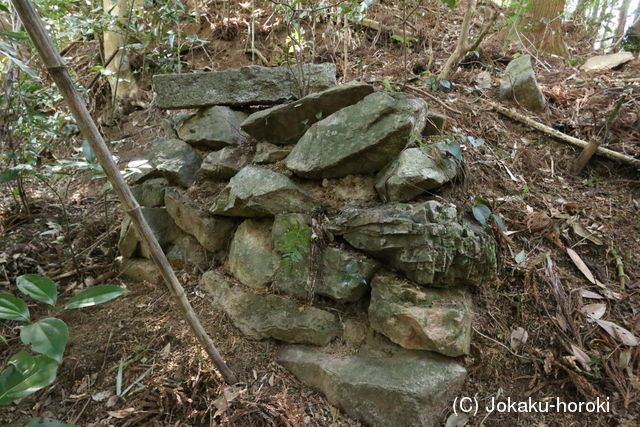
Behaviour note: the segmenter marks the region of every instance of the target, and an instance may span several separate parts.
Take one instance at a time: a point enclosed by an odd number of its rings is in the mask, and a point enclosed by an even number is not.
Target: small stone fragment
[[[257,164],[263,164],[274,163],[283,159],[289,154],[292,148],[289,146],[280,146],[264,142],[257,144],[256,148],[256,152],[253,161]]]
[[[535,112],[541,111],[545,109],[546,103],[544,96],[538,85],[529,55],[523,55],[511,61],[508,65],[501,80],[499,94],[500,98],[514,101]]]
[[[200,173],[205,177],[213,180],[222,181],[230,179],[249,163],[249,157],[243,149],[238,147],[226,147],[221,150],[209,153],[204,159],[201,166]]]
[[[172,183],[185,187],[189,187],[194,181],[201,164],[201,159],[191,146],[180,140],[176,139],[162,139],[154,142],[151,157],[151,162],[155,167],[159,173]]]
[[[182,140],[192,145],[205,147],[211,149],[220,149],[230,145],[237,145],[243,142],[244,137],[240,131],[240,126],[247,116],[244,112],[236,111],[224,106],[214,106],[200,110],[194,115],[184,121],[178,130],[178,137]]]

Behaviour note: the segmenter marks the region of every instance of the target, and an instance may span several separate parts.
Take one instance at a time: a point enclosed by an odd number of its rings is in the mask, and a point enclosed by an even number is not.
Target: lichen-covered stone
[[[353,246],[386,262],[404,273],[408,278],[422,285],[451,286],[461,284],[476,284],[494,279],[497,271],[495,242],[491,236],[484,231],[480,225],[465,218],[458,218],[456,206],[440,204],[434,200],[413,205],[403,204],[387,205],[370,209],[347,208],[330,224],[330,230],[335,234],[342,235],[346,241]]]
[[[273,216],[279,213],[300,212],[310,212],[314,206],[314,201],[309,195],[296,185],[286,176],[270,170],[253,166],[246,166],[231,179],[225,189],[220,193],[211,209],[212,213],[225,216],[256,217]]]
[[[546,105],[544,96],[538,85],[529,55],[523,55],[511,61],[508,65],[501,80],[499,94],[500,98],[515,101],[530,110],[535,112],[544,110]]]
[[[318,283],[315,290],[317,294],[329,297],[339,302],[354,302],[362,298],[369,288],[370,281],[379,266],[377,262],[362,256],[358,256],[339,248],[331,247],[326,247],[322,254],[322,258],[321,279]]]
[[[249,157],[243,148],[236,147],[226,147],[222,149],[208,154],[203,160],[200,171],[201,175],[209,179],[220,181],[224,181],[230,179],[249,163]]]
[[[302,97],[303,86],[310,92],[322,91],[335,85],[336,65],[328,63],[324,64],[302,64],[303,76],[299,75],[297,66],[267,67],[253,65],[219,71],[207,72],[155,75],[153,79],[154,89],[157,95],[156,101],[159,108],[172,109],[198,108],[216,105],[239,106],[274,104]]]
[[[394,93],[378,92],[369,95],[356,104],[345,108],[314,124],[298,142],[286,160],[286,166],[296,174],[302,177],[318,179],[343,177],[352,174],[366,174],[378,171],[395,158],[405,147],[411,135],[419,136],[426,123],[427,105],[424,100],[404,93]]]
[[[252,288],[264,288],[272,281],[279,264],[279,258],[274,252],[271,236],[272,221],[267,219],[261,220],[246,220],[237,229],[231,242],[227,265],[231,273],[242,283]]]
[[[402,151],[396,160],[392,162],[379,173],[376,180],[375,189],[384,202],[403,202],[411,200],[424,192],[434,190],[449,182],[457,175],[458,169],[455,160],[443,155],[435,160],[423,146],[416,148],[410,148]]]
[[[201,159],[190,145],[178,139],[162,139],[154,142],[150,161],[155,166],[156,170],[170,182],[185,187],[189,187],[194,181],[201,164]]]
[[[274,163],[283,159],[287,157],[290,152],[292,148],[289,146],[280,146],[265,142],[256,145],[256,152],[254,157],[253,162],[257,164],[263,164]]]
[[[394,354],[367,352],[346,356],[331,356],[312,348],[295,346],[283,348],[278,355],[278,362],[291,372],[304,383],[323,393],[330,402],[351,416],[360,420],[369,425],[384,427],[399,426],[434,426],[441,422],[441,415],[451,401],[460,391],[466,376],[466,370],[454,360],[426,352],[417,352],[398,349]]]
[[[311,94],[296,101],[257,112],[249,116],[242,124],[242,129],[258,140],[280,145],[295,144],[311,125],[343,108],[356,103],[373,92],[373,87],[365,83],[352,82],[328,89],[318,93]]]
[[[186,233],[194,236],[200,245],[220,258],[227,247],[237,222],[229,218],[214,216],[204,210],[200,209],[185,193],[175,188],[166,189],[165,196],[165,204],[168,213],[178,226]]]
[[[470,294],[462,289],[440,289],[419,287],[387,273],[380,273],[375,276],[371,284],[372,289],[369,310],[369,319],[372,328],[388,337],[392,341],[407,349],[428,350],[454,357],[469,353],[470,347],[472,318]]]
[[[173,267],[179,269],[184,269],[188,267],[196,267],[201,270],[206,270],[210,265],[213,259],[192,235],[186,235],[181,238],[177,239],[167,254],[167,258]]]
[[[140,205],[144,207],[159,207],[164,205],[164,196],[165,190],[168,185],[168,181],[164,178],[156,178],[145,181],[140,184],[131,187],[131,190],[134,196]]]
[[[312,307],[302,306],[289,299],[275,295],[261,295],[243,291],[237,286],[226,280],[216,271],[207,271],[202,278],[202,283],[207,291],[214,297],[215,304],[227,314],[233,323],[243,334],[256,339],[272,338],[289,343],[320,345],[325,345],[338,335],[341,329],[340,323],[337,317],[329,312]]]
[[[243,142],[245,138],[240,131],[240,126],[247,116],[246,114],[240,111],[236,111],[224,106],[215,106],[202,109],[195,114],[182,122],[177,132],[179,139],[193,145],[205,147],[209,149],[220,149],[230,145],[237,145]]]

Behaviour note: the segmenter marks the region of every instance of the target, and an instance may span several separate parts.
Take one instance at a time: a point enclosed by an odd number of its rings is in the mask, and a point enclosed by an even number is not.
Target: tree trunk
[[[117,107],[138,97],[139,89],[130,67],[128,58],[124,49],[125,45],[131,41],[127,39],[127,28],[132,22],[131,14],[135,13],[136,9],[142,8],[142,0],[103,0],[103,7],[106,13],[109,13],[113,17],[115,22],[111,25],[109,30],[105,31],[103,35],[104,53],[104,59],[113,57],[106,67],[109,72],[108,79],[112,93],[112,100]]]
[[[544,53],[553,54],[564,57],[568,57],[568,53],[563,39],[562,16],[565,6],[565,0],[533,0],[531,3],[531,10],[526,12],[524,16],[522,17],[518,26],[518,30],[522,33],[525,46]]]
[[[615,32],[614,43],[618,42],[623,36],[624,38],[626,24],[627,20],[628,11],[630,3],[630,0],[623,0],[622,4],[619,9],[618,22]]]
[[[586,18],[586,13],[589,7],[590,1],[588,0],[579,0],[579,1],[572,15],[572,19],[576,21],[584,22]]]

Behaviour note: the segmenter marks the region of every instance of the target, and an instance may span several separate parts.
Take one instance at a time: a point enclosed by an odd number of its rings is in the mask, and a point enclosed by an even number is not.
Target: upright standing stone
[[[511,61],[507,67],[501,80],[499,94],[500,98],[515,101],[530,110],[535,112],[544,110],[546,103],[545,99],[537,83],[534,71],[531,62],[531,57],[528,55],[523,55]]]
[[[311,125],[343,108],[356,103],[373,92],[373,87],[365,83],[351,82],[343,85],[328,89],[322,92],[311,94],[296,101],[257,112],[249,116],[242,124],[242,129],[258,140],[280,145],[295,144]]]
[[[231,242],[227,266],[232,274],[242,283],[252,288],[265,288],[272,280],[278,268],[279,258],[274,252],[271,236],[272,220],[245,220],[238,228]]]
[[[254,65],[214,72],[209,72],[157,75],[153,77],[154,89],[157,95],[156,102],[160,108],[175,109],[197,108],[218,105],[237,106],[260,105],[271,105],[298,98],[304,95],[304,88],[309,92],[321,91],[336,85],[336,69],[334,64],[302,64],[303,75],[299,76],[299,66],[265,67]]]

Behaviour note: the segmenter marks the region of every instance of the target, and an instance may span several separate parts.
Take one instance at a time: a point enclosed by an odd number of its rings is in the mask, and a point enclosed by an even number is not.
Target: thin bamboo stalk
[[[228,367],[200,322],[164,253],[143,215],[139,205],[121,174],[101,134],[74,86],[65,64],[47,33],[38,14],[30,0],[11,0],[42,59],[49,73],[57,85],[67,104],[113,187],[142,240],[148,247],[152,259],[159,269],[167,285],[174,296],[183,315],[199,341],[228,384],[233,384],[237,382],[236,376]]]

